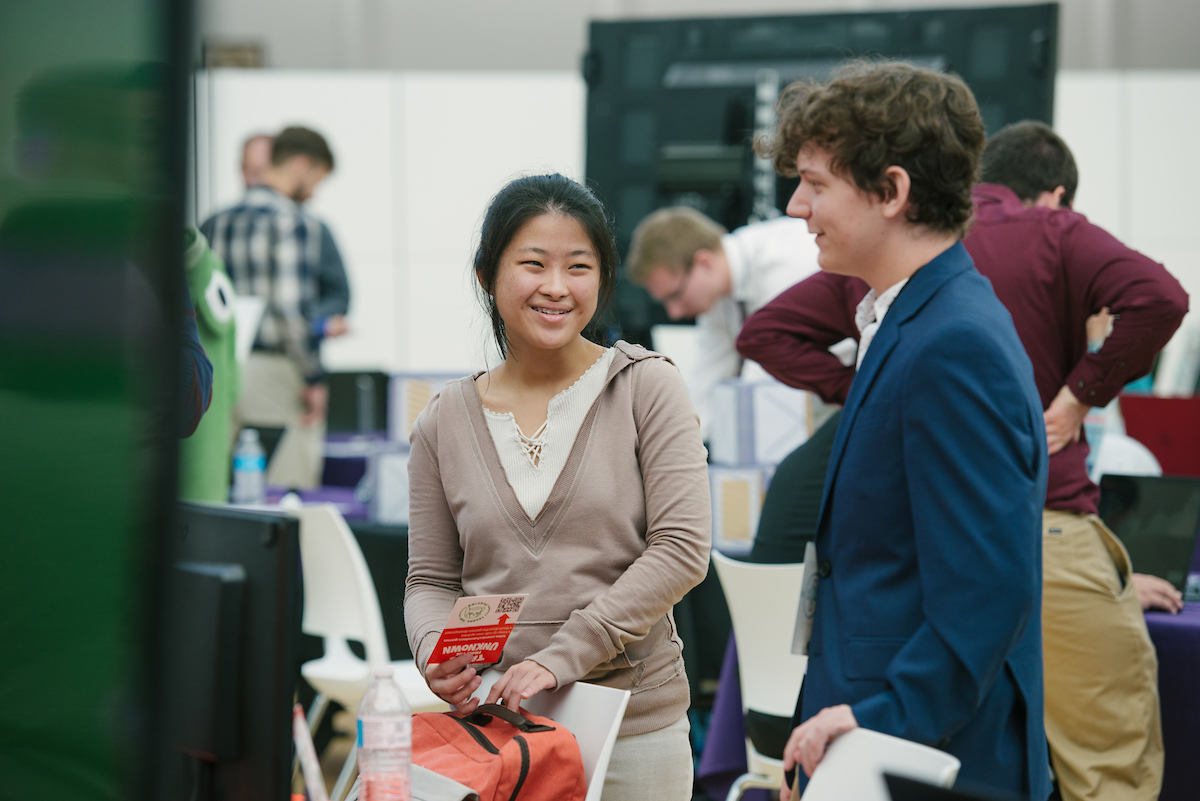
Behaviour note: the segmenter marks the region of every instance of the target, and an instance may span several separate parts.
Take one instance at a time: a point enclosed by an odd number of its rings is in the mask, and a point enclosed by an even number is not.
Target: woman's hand
[[[469,667],[471,656],[467,654],[461,654],[449,660],[432,666],[427,666],[425,677],[427,684],[436,695],[462,712],[472,712],[478,705],[478,700],[470,698],[472,693],[479,687],[482,681],[474,669]]]
[[[521,702],[527,700],[542,690],[553,689],[557,686],[557,681],[550,671],[533,661],[525,660],[509,668],[492,688],[485,703],[494,703],[498,701],[513,711],[517,710]]]

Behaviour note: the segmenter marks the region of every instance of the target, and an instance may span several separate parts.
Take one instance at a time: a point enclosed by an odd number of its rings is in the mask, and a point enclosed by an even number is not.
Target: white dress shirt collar
[[[856,370],[860,368],[872,340],[892,304],[909,279],[905,278],[892,286],[881,295],[877,295],[874,289],[871,289],[858,305],[856,310],[855,321],[860,333],[860,340],[856,364]]]

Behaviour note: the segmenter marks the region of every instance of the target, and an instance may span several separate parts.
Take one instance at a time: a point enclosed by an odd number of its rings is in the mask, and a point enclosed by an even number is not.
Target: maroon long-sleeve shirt
[[[1147,373],[1188,310],[1188,295],[1163,266],[1129,248],[1070,209],[1025,208],[1010,188],[982,183],[974,189],[975,221],[964,243],[978,270],[990,279],[999,299],[1008,309],[1032,363],[1044,409],[1065,384],[1080,401],[1096,406],[1107,405],[1125,384]],[[870,288],[858,279],[819,272],[782,293],[746,321],[737,342],[738,351],[788,385],[813,390],[827,402],[844,403],[855,372],[828,352],[828,347],[847,337],[858,338],[854,309]],[[1099,490],[1087,477],[1085,462],[1089,450],[1084,435],[1051,457],[1046,508],[1084,513],[1096,513]],[[1118,318],[1100,351],[1088,354],[1085,320],[1105,307]]]

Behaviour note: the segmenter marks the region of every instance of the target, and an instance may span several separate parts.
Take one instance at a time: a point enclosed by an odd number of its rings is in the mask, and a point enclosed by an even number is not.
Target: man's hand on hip
[[[1084,419],[1090,407],[1086,404],[1080,403],[1065,385],[1058,393],[1044,413],[1044,421],[1046,430],[1049,454],[1053,455],[1064,448],[1068,444],[1079,439]]]
[[[325,419],[328,402],[328,387],[324,382],[306,385],[302,393],[302,399],[308,411],[299,418],[302,426],[310,426]]]
[[[793,730],[783,751],[783,765],[785,773],[791,770],[793,766],[799,765],[810,779],[823,757],[830,742],[846,732],[859,727],[850,706],[843,704],[826,708]],[[781,788],[781,801],[788,801],[791,794],[785,780]]]

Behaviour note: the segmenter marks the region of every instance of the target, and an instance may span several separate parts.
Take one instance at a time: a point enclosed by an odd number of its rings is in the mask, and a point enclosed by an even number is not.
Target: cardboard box
[[[709,404],[711,418],[709,444],[712,463],[732,466],[775,465],[809,438],[812,430],[814,399],[807,391],[792,388],[772,379],[751,381],[732,379],[718,383],[713,389]]]
[[[763,501],[773,470],[771,466],[735,467],[709,465],[710,489],[713,511],[713,547],[725,554],[744,555],[750,552],[756,534]]]
[[[458,373],[396,373],[391,376],[389,390],[388,436],[390,440],[407,443],[414,423],[432,397],[441,391],[446,382],[464,376],[465,372]]]

